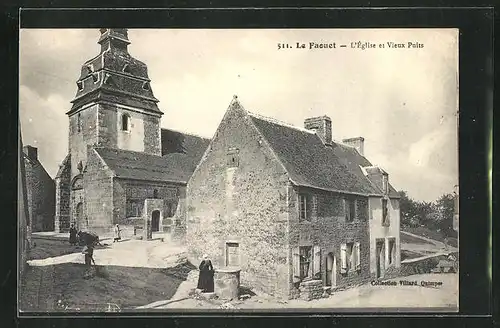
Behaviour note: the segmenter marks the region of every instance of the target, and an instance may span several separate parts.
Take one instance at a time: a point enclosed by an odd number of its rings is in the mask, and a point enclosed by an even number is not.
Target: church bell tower
[[[158,101],[153,94],[146,64],[131,56],[128,49],[130,42],[127,29],[109,28],[101,28],[98,43],[101,47],[99,54],[82,65],[80,75],[77,81],[77,91],[70,110],[66,113],[69,118],[69,151],[71,155],[71,174],[72,178],[81,173],[86,165],[87,147],[91,146],[143,152],[154,155],[161,155],[160,119],[163,114],[157,105]]]

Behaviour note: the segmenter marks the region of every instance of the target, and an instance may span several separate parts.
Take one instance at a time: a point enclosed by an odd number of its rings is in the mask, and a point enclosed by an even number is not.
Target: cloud
[[[38,148],[38,156],[40,161],[51,176],[54,177],[58,170],[58,166],[67,154],[68,146],[68,119],[64,114],[67,107],[65,100],[59,95],[55,94],[51,94],[45,99],[29,88],[21,84],[19,101],[21,128],[23,143],[25,145],[31,145]]]

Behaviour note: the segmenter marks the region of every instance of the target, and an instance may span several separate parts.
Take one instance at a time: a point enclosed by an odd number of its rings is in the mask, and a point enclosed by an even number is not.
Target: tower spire
[[[109,49],[121,51],[125,52],[129,52],[127,48],[130,43],[128,37],[128,33],[127,29],[113,29],[101,28],[100,30],[101,34],[100,38],[98,42],[101,46],[101,53]]]

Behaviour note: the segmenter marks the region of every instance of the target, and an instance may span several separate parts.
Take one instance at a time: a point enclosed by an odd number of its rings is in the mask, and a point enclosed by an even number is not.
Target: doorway
[[[376,242],[376,277],[379,278],[383,276],[385,272],[385,251],[384,242],[385,241],[381,240]]]
[[[157,232],[159,231],[160,221],[160,211],[158,210],[156,210],[152,212],[151,229],[152,232]]]
[[[336,279],[337,274],[336,276],[337,267],[336,258],[332,252],[330,252],[326,257],[326,286],[336,287],[337,284]]]

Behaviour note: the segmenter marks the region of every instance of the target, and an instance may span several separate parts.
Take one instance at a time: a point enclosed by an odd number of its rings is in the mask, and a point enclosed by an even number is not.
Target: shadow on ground
[[[81,253],[84,246],[74,246],[70,245],[68,241],[64,240],[36,239],[34,238],[32,242],[32,246],[29,251],[28,260],[37,260],[60,256],[75,253]],[[102,243],[104,244],[95,246],[95,249],[103,249],[111,247],[106,243]]]
[[[68,306],[73,308],[78,307],[84,309],[86,304],[94,304],[113,303],[118,305],[121,309],[125,309],[162,300],[169,300],[175,293],[182,281],[186,280],[188,272],[195,266],[188,264],[183,264],[170,268],[154,268],[111,266],[97,266],[91,278],[84,278],[87,269],[84,264],[68,263],[38,267],[28,266],[20,291],[20,310],[27,312],[59,311]]]

